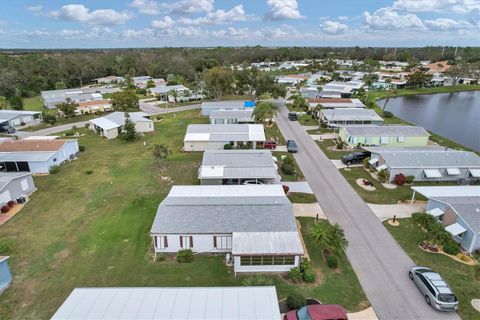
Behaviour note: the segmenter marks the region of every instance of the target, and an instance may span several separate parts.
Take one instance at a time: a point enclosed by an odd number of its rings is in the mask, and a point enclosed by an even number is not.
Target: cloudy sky
[[[132,47],[195,46],[240,46],[244,45],[285,46],[303,45],[312,46],[421,46],[429,45],[480,46],[480,0],[269,0],[78,0],[68,1],[59,0],[39,1],[17,0],[13,1],[3,1],[0,13],[0,48],[87,48]]]

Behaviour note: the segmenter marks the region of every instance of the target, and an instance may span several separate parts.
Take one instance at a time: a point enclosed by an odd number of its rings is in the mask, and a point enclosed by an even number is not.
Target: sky
[[[436,45],[445,46],[480,46],[480,0],[258,0],[52,0],[46,1],[2,0],[0,14],[0,48],[114,48],[137,47],[195,47],[256,45],[267,46],[351,46],[399,47]]]

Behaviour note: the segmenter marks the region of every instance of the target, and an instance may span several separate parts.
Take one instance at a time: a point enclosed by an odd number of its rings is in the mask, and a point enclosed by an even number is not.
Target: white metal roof
[[[31,136],[23,138],[23,140],[55,140],[59,138],[59,136]]]
[[[250,124],[248,125],[249,139],[251,141],[264,141],[266,140],[265,136],[264,129],[263,125],[259,124]]]
[[[460,175],[461,173],[459,169],[457,168],[447,168],[447,174],[450,175]]]
[[[470,173],[472,176],[473,177],[480,177],[480,169],[469,169]]]
[[[413,186],[412,189],[428,198],[437,197],[480,197],[480,186],[433,186],[429,187]]]
[[[91,118],[90,122],[104,130],[109,130],[114,129],[120,127],[120,125],[110,120],[103,117],[98,118],[92,119]]]
[[[442,176],[441,172],[437,169],[423,169],[424,173],[427,178],[438,178],[442,177]]]
[[[461,234],[467,231],[463,226],[458,223],[454,223],[450,225],[446,227],[445,226],[445,230],[454,236],[460,235]]]
[[[369,164],[370,164],[374,165],[373,164],[378,162],[379,160],[379,158],[375,157],[376,158],[372,158],[368,160]]]
[[[387,165],[384,164],[379,166],[375,169],[378,171],[384,170],[388,168]]]
[[[276,197],[285,197],[285,193],[281,184],[266,184],[264,185],[203,185],[181,186],[173,186],[167,197],[239,197],[269,197],[267,196]]]
[[[138,319],[147,320],[152,319],[245,319],[280,320],[280,314],[275,287],[246,287],[209,287],[187,288],[75,288],[66,300],[53,316],[51,320],[77,320]]]
[[[199,169],[199,176],[203,178],[223,178],[225,166],[201,166]]]
[[[440,208],[435,208],[429,211],[427,211],[427,213],[435,217],[438,217],[444,214],[444,210],[443,212]]]
[[[264,254],[273,255],[301,255],[304,253],[302,244],[298,234],[298,232],[233,232],[232,237],[232,255],[260,255]]]

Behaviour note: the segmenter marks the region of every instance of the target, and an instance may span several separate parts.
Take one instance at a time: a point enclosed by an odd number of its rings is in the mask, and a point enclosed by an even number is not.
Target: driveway
[[[411,218],[412,213],[419,212],[424,212],[426,208],[426,202],[417,202],[413,203],[391,204],[384,205],[386,204],[372,204],[368,203],[368,205],[377,217],[382,221],[392,219],[395,214],[397,218]],[[392,192],[396,192],[393,189]]]
[[[282,180],[281,184],[283,185],[287,185],[289,188],[289,192],[300,193],[306,193],[313,194],[313,192],[308,182],[307,181],[295,182],[283,182]]]
[[[294,212],[294,213],[296,217],[310,217],[315,218],[318,216],[319,219],[327,219],[319,204],[317,203],[294,203],[292,204]]]
[[[414,263],[398,244],[367,205],[344,178],[302,127],[297,122],[289,121],[287,117],[288,112],[284,104],[280,103],[277,115],[277,124],[286,139],[295,139],[299,148],[295,158],[311,187],[323,211],[332,223],[337,223],[343,227],[349,245],[346,251],[347,256],[375,312],[380,319],[459,319],[457,314],[440,313],[435,311],[427,305],[419,291],[407,275],[409,269]]]
[[[161,114],[177,112],[191,110],[197,109],[201,108],[201,104],[195,104],[186,106],[182,106],[169,108],[161,108],[154,105],[143,102],[139,102],[140,107],[140,111],[141,110],[149,115],[157,115]]]

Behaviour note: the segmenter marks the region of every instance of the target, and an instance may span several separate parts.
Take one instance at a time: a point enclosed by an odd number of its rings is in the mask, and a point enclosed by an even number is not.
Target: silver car
[[[413,280],[425,298],[426,303],[433,307],[435,309],[441,311],[454,311],[458,309],[458,301],[456,296],[448,285],[439,274],[426,267],[415,266],[410,269],[409,274],[410,279]]]

